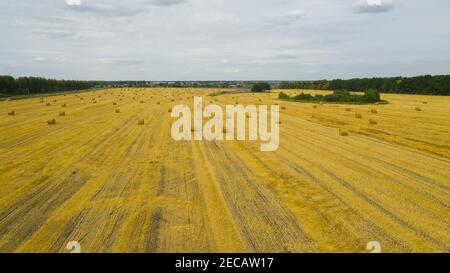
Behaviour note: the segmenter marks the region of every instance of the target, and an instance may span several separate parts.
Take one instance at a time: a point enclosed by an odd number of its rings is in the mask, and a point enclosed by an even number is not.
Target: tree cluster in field
[[[254,84],[251,89],[252,92],[263,92],[270,91],[271,89],[271,85],[268,83],[264,82],[261,82]]]
[[[11,76],[0,76],[0,94],[12,95],[29,94],[46,93],[50,93],[66,91],[71,91],[87,89],[95,87],[95,82],[85,81],[61,80],[48,79],[36,77],[20,77],[16,79]]]
[[[302,93],[292,97],[282,92],[279,93],[279,99],[300,101],[313,102],[318,102],[341,103],[375,103],[381,101],[380,94],[377,90],[373,89],[369,89],[362,95],[353,94],[346,90],[339,90],[335,91],[331,94],[327,95],[323,95],[319,94],[314,95]]]
[[[338,79],[329,81],[330,80],[310,81],[288,82],[281,83],[279,87],[281,89],[304,89],[327,90],[339,90],[360,91],[362,92],[371,89],[379,90],[383,93],[425,94],[430,95],[450,95],[450,75],[435,76],[425,75],[426,76],[410,77],[370,78],[361,78],[346,80],[342,80]]]

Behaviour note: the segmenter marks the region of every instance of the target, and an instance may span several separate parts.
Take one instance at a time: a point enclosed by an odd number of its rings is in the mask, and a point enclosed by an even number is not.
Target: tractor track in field
[[[290,161],[288,158],[280,155],[276,155],[276,158],[285,163],[292,171],[294,173],[300,174],[303,178],[303,176],[315,186],[319,187],[324,193],[328,193],[330,196],[325,198],[334,204],[332,205],[334,214],[333,216],[340,216],[335,212],[339,210],[344,211],[348,209],[351,209],[354,216],[354,221],[360,223],[358,224],[365,226],[366,231],[368,231],[370,236],[383,238],[384,241],[390,241],[394,245],[400,246],[401,242],[390,237],[385,231],[378,227],[375,222],[369,219],[356,210],[345,200],[330,187],[327,185],[320,179],[307,170],[302,166]],[[252,151],[248,151],[252,158],[268,170],[276,174],[277,170],[272,166],[266,163]],[[325,219],[327,219],[326,213],[321,209],[319,204],[312,203],[310,205],[312,210],[314,210]],[[284,183],[290,183],[294,180],[288,179]],[[404,246],[401,247],[405,250],[409,249]],[[249,149],[240,145],[242,149]],[[316,202],[313,200],[308,200],[311,202]],[[333,203],[337,201],[338,205]],[[297,188],[295,184],[293,188]],[[333,226],[333,223],[329,224]]]
[[[450,192],[450,187],[448,187],[440,181],[436,180],[406,169],[381,158],[372,156],[366,153],[362,153],[356,149],[351,149],[351,155],[358,156],[358,160],[352,159],[345,155],[345,152],[349,152],[350,149],[355,147],[346,146],[347,150],[337,148],[339,143],[336,142],[331,138],[325,134],[320,137],[323,137],[329,143],[337,143],[332,147],[336,147],[337,151],[332,151],[321,144],[321,142],[316,141],[312,138],[305,138],[302,142],[307,145],[304,147],[320,146],[322,150],[331,153],[339,154],[339,157],[349,162],[354,162],[355,165],[361,165],[375,173],[379,173],[375,168],[370,166],[371,163],[375,162],[384,166],[395,173],[410,177],[408,184],[399,179],[383,174],[378,175],[383,175],[391,180],[395,180],[398,183],[416,193],[423,193],[423,191],[419,191],[414,188],[410,184],[421,186],[422,183],[429,187],[438,188],[442,193],[442,190],[449,192],[440,197],[427,192],[426,195],[430,197],[430,200],[437,201],[443,206],[448,208],[450,205],[443,200],[439,200],[444,196],[448,196]],[[285,134],[293,139],[297,136],[287,133]],[[368,140],[372,142],[372,139]]]
[[[20,167],[28,162],[27,158],[36,158],[40,154],[45,154],[50,153],[55,151],[55,147],[50,145],[41,145],[44,146],[38,149],[33,149],[22,155],[22,161],[21,158],[15,158],[16,162],[19,161],[19,163],[13,164],[14,168]],[[43,136],[42,132],[39,131],[33,135],[17,145],[12,144],[11,149],[26,142],[30,142],[32,140],[36,139],[40,139],[44,136],[47,138],[60,134],[64,131],[67,131],[67,128],[63,126],[56,126],[56,131],[54,126],[48,126],[45,134]],[[86,131],[91,132],[98,126],[96,124],[92,124],[90,120],[85,122],[89,125],[91,125],[87,128],[85,128]],[[82,145],[84,146],[92,143],[92,140],[94,140],[99,136],[93,135]],[[60,151],[70,150],[71,148],[70,146],[66,146],[64,150],[60,147],[58,147],[59,152]],[[11,169],[11,166],[8,166],[0,170],[0,172],[4,172]],[[109,132],[110,136],[115,134],[117,132]],[[99,143],[103,142],[105,140],[99,140]],[[93,117],[92,120],[96,120]]]
[[[289,212],[278,202],[277,198],[268,191],[263,188],[256,182],[248,169],[245,169],[245,165],[229,152],[222,149],[213,142],[205,143],[207,158],[224,158],[212,163],[215,165],[221,164],[216,169],[217,178],[220,182],[221,190],[242,237],[247,243],[248,248],[252,251],[261,252],[270,249],[280,252],[285,250],[284,247],[294,242],[300,242],[308,246],[311,244],[310,240],[298,225],[296,221]],[[245,189],[250,193],[251,197],[243,195],[243,189]],[[250,215],[259,215],[251,221]],[[234,178],[227,177],[229,174],[233,174]],[[235,177],[240,177],[239,181]],[[241,185],[243,187],[238,190]]]
[[[42,225],[46,219],[51,213],[53,209],[61,205],[84,185],[87,177],[74,177],[70,175],[60,183],[49,187],[41,187],[32,194],[14,204],[1,212],[0,217],[0,240],[6,237],[10,238],[9,243],[0,245],[0,252],[12,252],[23,242],[28,239],[38,226]]]
[[[75,181],[79,181],[78,185],[72,181],[64,180],[55,183],[47,180],[45,184],[44,183],[36,190],[21,200],[13,204],[0,215],[0,230],[4,231],[8,230],[3,226],[8,226],[14,231],[14,225],[20,225],[20,220],[31,218],[36,220],[29,219],[28,228],[23,230],[24,235],[19,236],[15,235],[15,244],[0,246],[0,251],[11,251],[28,238],[32,232],[39,228],[45,220],[44,216],[49,214],[55,209],[61,205],[81,188],[91,175],[80,170],[81,175],[72,171],[66,172],[67,174],[58,175],[54,177],[76,177]],[[137,124],[131,121],[137,121],[138,112],[125,121],[125,126],[121,126],[120,129],[113,131],[104,139],[100,143],[95,145],[96,149],[86,154],[77,160],[79,162],[94,161],[98,163],[106,160],[105,153],[106,147],[120,138],[125,139],[127,135],[123,133]],[[44,207],[40,207],[41,203],[45,205],[45,200],[52,200],[57,198],[54,202],[50,202]],[[0,232],[0,239],[6,234]],[[67,194],[64,195],[60,194],[63,192]]]
[[[31,141],[35,139],[39,139],[45,136],[50,136],[55,135],[59,133],[64,130],[68,130],[62,126],[58,126],[58,130],[54,130],[54,126],[45,128],[48,130],[39,130],[34,133],[25,135],[24,136],[20,135],[7,141],[2,141],[0,148],[13,148],[19,146],[23,144]],[[38,124],[46,124],[47,119],[44,117],[48,118],[52,116],[45,113],[43,113],[42,116],[37,115],[32,119],[23,120],[23,124],[30,123],[30,122]],[[57,108],[60,110],[55,110],[53,116],[57,116],[58,111],[66,111],[71,110],[69,111],[75,112],[73,108]],[[82,107],[75,110],[81,110],[86,109],[86,107]],[[90,119],[98,121],[98,118],[93,117]],[[20,122],[19,124],[12,124],[12,126],[20,126]],[[65,119],[69,118],[72,116],[67,116],[62,118]],[[95,125],[91,127],[91,128],[95,128]],[[9,129],[6,126],[5,130]],[[107,107],[106,103],[104,106]],[[96,115],[101,114],[100,112]],[[105,111],[109,109],[105,109]]]
[[[83,252],[201,252],[364,252],[368,241],[381,241],[383,252],[450,252],[449,222],[450,212],[450,164],[445,137],[450,115],[441,98],[427,97],[428,104],[420,114],[411,106],[421,104],[424,97],[389,95],[394,103],[378,107],[377,126],[366,124],[373,106],[352,106],[351,114],[338,106],[298,104],[276,100],[276,94],[245,94],[221,96],[219,104],[235,103],[254,104],[256,99],[261,103],[281,103],[281,142],[278,151],[262,154],[259,141],[173,141],[170,135],[173,119],[168,109],[178,103],[192,105],[192,96],[208,94],[218,90],[165,89],[122,89],[85,93],[83,102],[78,96],[55,96],[58,102],[47,107],[32,99],[13,102],[5,101],[0,102],[5,108],[19,111],[17,116],[0,116],[0,187],[0,252],[67,252],[66,245],[69,241],[79,241]],[[45,120],[59,111],[68,111],[69,116],[58,118],[57,125],[46,125]],[[349,137],[341,137],[335,127],[342,127],[351,133]],[[367,130],[377,130],[387,133],[380,138]],[[408,138],[426,139],[426,142],[409,142]],[[354,119],[354,112],[363,113],[363,119]],[[145,119],[145,125],[137,125],[140,119]],[[98,100],[97,104],[92,103],[92,96]],[[56,107],[65,103],[68,108]],[[439,115],[439,123],[432,116]],[[318,120],[310,120],[313,114]]]
[[[99,140],[94,146],[98,148],[100,146],[104,147],[109,144],[110,144],[114,141],[116,136],[120,136],[120,133],[132,125],[130,121],[136,118],[137,115],[131,117],[125,121],[126,127],[122,127],[116,130],[111,132],[106,135],[106,139]],[[40,149],[36,149],[31,152],[25,154],[24,157],[29,158],[36,158],[43,154],[51,154],[55,150],[54,146],[44,145],[44,147]],[[84,155],[77,160],[79,162],[85,162],[91,154],[92,156],[95,151],[89,151]],[[58,147],[58,151],[61,152],[70,151],[72,148],[69,146],[64,146],[62,147]],[[97,136],[91,136],[89,140],[86,141],[86,144],[83,144],[83,146],[89,143],[92,144],[92,140],[94,140]],[[24,161],[20,163],[15,164],[16,167],[18,167],[28,162],[29,161],[24,159]],[[18,191],[22,190],[19,187]],[[57,177],[59,176],[54,176]]]
[[[139,128],[135,128],[137,120],[137,116],[135,115],[126,120],[126,126],[122,126],[121,130],[117,130],[105,140],[111,142],[119,143],[128,139],[132,131],[140,130],[133,142],[126,145],[126,149],[123,149],[119,157],[121,159],[115,162],[116,166],[126,167],[124,170],[131,171],[133,175],[124,175],[121,170],[117,169],[111,173],[97,189],[93,194],[90,200],[94,202],[104,202],[104,200],[112,200],[116,198],[131,197],[136,191],[140,184],[139,176],[136,172],[136,167],[130,168],[125,162],[139,143],[145,143],[144,137],[146,130]],[[105,237],[108,238],[97,251],[107,251],[112,248],[127,214],[128,207],[117,204],[116,206],[109,207],[105,207],[104,214],[109,214],[113,213],[118,216],[112,219],[115,221],[106,221],[114,224],[109,227],[109,235]],[[66,227],[64,233],[72,235],[74,231],[78,229],[85,230],[82,226],[81,218],[85,223],[91,219],[95,221],[91,215],[93,211],[83,211],[72,218],[77,220],[74,224]],[[108,156],[105,156],[108,150],[109,143],[104,143],[85,157],[94,162],[105,164],[108,160]],[[158,116],[153,114],[151,121]],[[72,236],[73,237],[80,237],[80,235]]]
[[[409,229],[421,237],[426,239],[434,244],[442,251],[447,251],[448,247],[445,243],[431,236],[427,233],[419,229],[413,225],[406,221],[402,219],[397,215],[387,209],[382,205],[378,202],[372,199],[365,193],[357,189],[357,188],[319,164],[317,164],[301,155],[293,154],[294,157],[298,158],[302,161],[307,162],[310,164],[315,164],[317,168],[332,178],[336,182],[343,186],[358,196],[366,202],[370,204],[376,208],[384,214],[388,216],[396,222]],[[350,158],[346,158],[347,162],[352,160]],[[432,214],[433,216],[433,212],[427,212]],[[286,150],[287,154],[290,151]],[[321,148],[325,149],[322,145]],[[420,209],[425,209],[421,207]]]

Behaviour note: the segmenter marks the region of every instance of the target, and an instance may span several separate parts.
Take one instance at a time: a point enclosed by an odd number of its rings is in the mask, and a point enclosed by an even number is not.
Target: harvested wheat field
[[[83,252],[367,252],[366,246],[369,241],[380,241],[383,252],[450,252],[450,98],[407,95],[382,95],[390,103],[386,105],[361,105],[313,104],[279,101],[277,91],[270,94],[228,94],[210,97],[210,93],[221,91],[208,89],[111,89],[0,102],[0,252],[68,252],[66,246],[69,241],[79,241]],[[172,118],[169,110],[176,104],[192,104],[195,95],[204,97],[204,104],[279,104],[281,113],[280,146],[276,152],[260,152],[258,141],[191,141],[175,142],[171,137]]]

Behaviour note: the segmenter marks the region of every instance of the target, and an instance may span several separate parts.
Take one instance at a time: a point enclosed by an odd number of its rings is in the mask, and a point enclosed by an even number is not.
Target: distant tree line
[[[73,91],[94,88],[120,88],[135,87],[139,88],[154,87],[166,87],[175,88],[173,87],[192,88],[251,88],[254,82],[232,81],[179,81],[175,82],[145,81],[86,81],[58,80],[48,79],[37,77],[20,77],[15,79],[11,76],[0,76],[0,95],[21,95],[26,94],[49,93],[67,91]]]
[[[46,93],[82,90],[92,88],[117,87],[198,87],[221,88],[252,88],[267,89],[267,87],[263,87],[261,83],[249,81],[197,81],[175,82],[128,81],[84,81],[62,80],[47,79],[38,77],[24,77],[14,78],[10,76],[0,76],[0,94],[12,95]],[[428,94],[433,95],[450,95],[450,75],[434,76],[427,75],[408,78],[402,77],[380,78],[367,78],[344,80],[337,79],[333,80],[306,81],[290,82],[282,82],[278,81],[269,83],[273,88],[288,89],[306,89],[329,90],[366,91],[370,89],[374,89],[386,93]]]
[[[61,80],[48,79],[37,77],[20,77],[16,79],[11,76],[0,76],[0,94],[14,95],[27,94],[49,93],[67,91],[71,91],[87,89],[95,87],[96,83],[95,82],[87,81]]]
[[[305,89],[328,90],[338,90],[359,91],[363,92],[371,89],[375,89],[385,93],[425,94],[430,95],[450,95],[450,75],[442,75],[438,76],[424,75],[426,76],[408,77],[372,78],[360,78],[345,80],[338,79],[334,80],[307,81],[291,82],[284,82],[280,84],[279,89]]]

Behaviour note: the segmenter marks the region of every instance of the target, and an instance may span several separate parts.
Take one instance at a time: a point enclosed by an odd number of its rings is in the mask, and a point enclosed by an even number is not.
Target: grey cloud
[[[72,37],[76,35],[76,33],[74,30],[70,30],[46,29],[45,30],[39,29],[41,30],[37,30],[33,31],[33,33],[41,36],[44,36],[51,39],[61,39],[68,38]]]
[[[114,16],[131,16],[136,14],[142,12],[142,7],[136,6],[132,6],[119,3],[115,3],[108,1],[98,1],[94,2],[84,2],[80,5],[68,5],[69,9],[80,12],[99,14]]]
[[[75,11],[82,12],[107,15],[110,16],[117,16],[122,17],[131,16],[148,11],[149,6],[167,7],[182,4],[187,2],[187,0],[134,0],[122,1],[100,0],[95,0],[91,1],[81,2],[81,4],[77,4],[67,5],[67,7]]]
[[[383,13],[388,12],[394,9],[395,7],[393,3],[383,2],[381,0],[381,4],[370,4],[366,1],[362,1],[357,5],[356,10],[357,13]]]
[[[284,15],[274,17],[269,19],[268,22],[269,26],[273,27],[278,26],[284,26],[289,25],[303,18],[306,14],[306,12],[302,10],[297,10],[282,14]]]
[[[449,74],[450,56],[450,19],[448,15],[450,1],[440,0],[383,0],[381,6],[357,5],[361,0],[281,0],[167,0],[82,0],[80,5],[68,5],[65,0],[17,0],[13,1],[0,1],[0,28],[5,39],[0,41],[0,74],[10,74],[14,76],[31,75],[58,78],[128,80],[136,79],[163,80],[183,80],[202,79],[207,80],[284,79],[288,80],[380,76],[430,74]],[[396,12],[384,13],[383,20],[377,20],[372,16],[354,16],[356,12],[363,13],[386,12],[394,8]]]
[[[117,66],[130,66],[142,64],[143,62],[139,60],[128,59],[124,58],[123,59],[107,58],[101,58],[97,60],[101,63],[101,64]]]
[[[287,53],[280,53],[282,54],[277,54],[273,56],[273,59],[278,60],[295,60],[300,58],[300,56],[295,54]]]
[[[154,0],[150,1],[151,4],[157,6],[172,6],[182,4],[187,2],[187,0]]]

